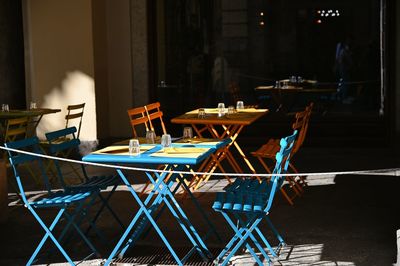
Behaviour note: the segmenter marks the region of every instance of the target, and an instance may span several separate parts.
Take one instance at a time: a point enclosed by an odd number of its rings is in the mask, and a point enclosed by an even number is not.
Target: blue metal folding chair
[[[280,140],[281,149],[276,155],[276,164],[271,179],[266,179],[261,182],[255,179],[243,179],[237,178],[234,183],[230,184],[225,188],[226,192],[219,192],[212,207],[216,211],[221,213],[233,230],[235,234],[215,260],[216,264],[226,265],[232,257],[244,245],[254,258],[258,265],[264,265],[260,258],[256,253],[257,249],[265,259],[269,265],[272,261],[263,247],[267,248],[272,256],[277,257],[276,251],[271,246],[259,227],[260,222],[265,220],[279,241],[278,249],[285,244],[283,239],[273,225],[268,216],[271,208],[276,191],[280,188],[285,178],[278,174],[286,173],[289,165],[290,156],[297,133],[295,130],[292,135]]]
[[[85,213],[86,201],[92,196],[92,192],[88,191],[83,192],[77,191],[68,191],[52,190],[50,183],[45,171],[41,158],[36,156],[8,150],[9,160],[13,170],[21,197],[25,206],[34,216],[46,233],[31,256],[26,265],[32,265],[35,261],[40,251],[43,247],[46,241],[50,238],[58,249],[66,259],[70,265],[75,265],[71,258],[62,246],[62,238],[66,235],[70,228],[74,228],[84,241],[94,255],[100,257],[100,255],[92,244],[79,227],[76,221],[81,215]],[[22,165],[29,164],[33,165],[37,162],[47,192],[45,196],[34,200],[29,200],[26,195],[23,183],[25,179],[24,172],[20,168]],[[18,141],[5,143],[5,146],[12,149],[28,151],[41,154],[38,144],[40,143],[36,136],[34,137]],[[46,225],[39,215],[38,210],[41,209],[50,209],[48,208],[58,209],[58,212],[50,226]],[[57,239],[54,233],[54,229],[60,222],[65,222],[61,232]],[[27,173],[25,178],[29,178],[29,173]]]
[[[125,227],[120,219],[109,205],[109,200],[120,183],[120,179],[117,175],[101,176],[95,176],[89,177],[83,164],[79,165],[79,173],[74,168],[74,174],[79,174],[83,175],[84,181],[75,185],[68,185],[63,174],[62,168],[57,160],[54,163],[58,176],[59,181],[66,191],[89,191],[96,194],[102,203],[90,224],[90,225],[86,232],[87,234],[93,227],[105,243],[107,241],[94,226],[97,220],[104,209],[107,208],[111,214],[122,228],[125,229]],[[73,152],[78,153],[80,141],[75,135],[78,130],[74,127],[67,128],[51,132],[45,134],[50,146],[49,150],[52,155],[57,156],[61,156]],[[109,187],[113,187],[106,198],[101,194],[101,190],[105,190]]]

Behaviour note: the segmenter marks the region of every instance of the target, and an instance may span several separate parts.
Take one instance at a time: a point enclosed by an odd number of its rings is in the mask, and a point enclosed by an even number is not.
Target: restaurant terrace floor
[[[308,186],[302,197],[296,199],[294,206],[290,206],[281,195],[277,195],[269,216],[284,238],[287,244],[280,252],[279,258],[273,260],[273,265],[348,265],[362,266],[379,265],[395,265],[397,256],[396,232],[399,228],[399,220],[398,189],[400,184],[399,171],[394,170],[371,175],[343,174],[323,174],[322,172],[392,168],[399,165],[399,159],[386,149],[340,148],[324,148],[306,147],[301,150],[296,158],[296,165],[303,172],[321,172],[321,174],[307,177]],[[21,205],[15,196],[9,195],[8,219],[0,228],[1,240],[0,265],[24,265],[43,235],[43,231],[28,211]],[[128,251],[124,259],[116,259],[114,265],[175,265],[160,239],[153,231],[149,235]],[[195,194],[200,204],[215,223],[224,243],[233,235],[219,213],[214,212],[211,207],[215,198],[215,193],[221,190],[228,182],[222,178],[213,178]],[[187,250],[188,242],[174,220],[169,215],[161,216],[160,224],[163,231],[177,249],[177,253]],[[133,198],[122,185],[111,200],[111,204],[125,223],[129,221],[129,209],[132,205]],[[104,212],[99,220],[99,228],[111,239],[110,246],[121,231],[108,213]],[[79,260],[87,254],[87,248],[78,242],[66,247],[74,259]],[[66,265],[62,256],[55,249],[50,256],[39,261],[40,265]],[[254,265],[254,260],[246,251],[230,260],[233,265]],[[203,224],[197,222],[201,220],[189,206],[188,214],[201,232],[205,229]],[[215,254],[225,246],[212,237],[209,242],[210,250]],[[79,265],[100,265],[104,258],[90,258]],[[142,188],[144,180],[137,171],[133,180],[136,189]],[[98,241],[94,242],[105,257],[110,253],[110,248]],[[201,261],[199,257],[194,256],[186,264],[191,265],[213,265]],[[178,194],[177,199],[184,208],[189,204],[185,196]],[[109,169],[90,168],[90,173],[101,173],[113,171]],[[270,233],[265,233],[273,246],[277,245]],[[54,213],[45,211],[47,220],[51,221]],[[33,195],[41,193],[38,191],[32,191]]]

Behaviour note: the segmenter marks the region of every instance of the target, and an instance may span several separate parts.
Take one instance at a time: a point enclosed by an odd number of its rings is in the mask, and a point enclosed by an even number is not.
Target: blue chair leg
[[[60,210],[49,227],[47,227],[39,216],[33,209],[33,208],[29,206],[28,208],[45,231],[46,233],[45,235],[40,242],[32,255],[27,263],[27,265],[32,265],[37,255],[43,246],[46,241],[49,237],[54,243],[68,262],[71,265],[75,265],[64,249],[62,247],[52,233],[53,230],[62,216],[65,211],[65,208],[60,209]]]
[[[126,229],[124,225],[120,219],[116,214],[109,204],[108,205],[109,200],[114,193],[118,185],[115,185],[107,197],[108,198],[104,198],[101,194],[101,191],[98,195],[102,203],[101,207],[100,207],[92,221],[93,224],[96,224],[96,222],[99,217],[104,209],[106,207],[117,222],[121,227],[124,231]],[[90,225],[85,232],[85,233],[87,236],[92,228],[92,225]]]
[[[255,228],[257,228],[257,224],[261,221],[261,218],[257,218],[254,222],[254,219],[249,219],[249,221],[245,222],[238,216],[234,217],[239,221],[240,226],[238,229],[237,227],[227,213],[221,211],[222,214],[235,233],[234,237],[230,241],[226,246],[226,247],[218,256],[216,260],[218,263],[224,257],[226,253],[230,252],[227,257],[221,265],[226,265],[231,257],[235,254],[240,247],[244,244],[259,265],[263,265],[263,264],[257,255],[247,241],[247,238],[250,238],[254,243],[257,248],[262,254],[269,264],[271,261],[269,257],[264,250],[260,244],[252,233]],[[250,226],[251,222],[254,225]],[[233,249],[230,251],[231,247]]]

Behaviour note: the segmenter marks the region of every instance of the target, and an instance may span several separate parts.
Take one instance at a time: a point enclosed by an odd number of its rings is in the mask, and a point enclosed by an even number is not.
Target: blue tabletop
[[[229,139],[219,140],[205,142],[173,143],[171,149],[163,151],[160,144],[141,144],[141,154],[134,156],[129,155],[127,151],[129,147],[126,145],[113,145],[87,155],[82,158],[83,161],[91,162],[104,163],[129,164],[176,164],[195,165],[207,158],[218,149],[228,144],[230,141]]]

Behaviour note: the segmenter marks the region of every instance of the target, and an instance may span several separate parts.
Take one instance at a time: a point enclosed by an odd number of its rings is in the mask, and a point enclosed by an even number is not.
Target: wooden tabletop
[[[37,109],[23,110],[11,110],[6,112],[4,111],[0,111],[0,118],[1,120],[15,118],[27,116],[30,117],[39,116],[47,114],[56,113],[61,111],[61,109],[40,108],[35,108]]]
[[[251,108],[236,112],[235,114],[229,114],[225,113],[225,115],[221,117],[218,117],[217,108],[205,108],[206,114],[205,118],[198,118],[198,109],[191,111],[179,116],[172,119],[171,120],[172,123],[181,124],[201,124],[224,125],[249,125],[261,117],[269,112],[268,109],[257,109]]]
[[[283,87],[277,88],[271,85],[272,86],[259,86],[254,89],[257,91],[270,91],[289,92],[295,92],[314,93],[333,93],[337,92],[337,89],[331,88],[333,89],[321,88],[304,88],[301,86],[295,86],[289,85],[288,87],[284,88]]]

